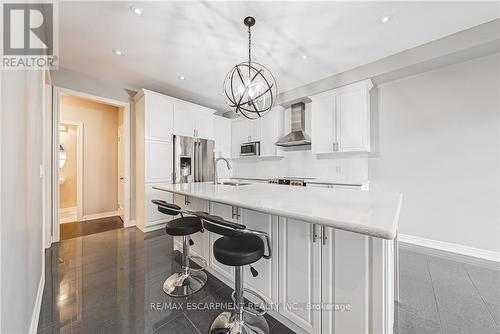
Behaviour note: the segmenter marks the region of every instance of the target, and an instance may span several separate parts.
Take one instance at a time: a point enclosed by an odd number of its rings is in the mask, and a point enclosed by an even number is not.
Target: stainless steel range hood
[[[305,103],[301,102],[291,105],[291,132],[288,134],[280,138],[275,144],[277,146],[287,147],[296,146],[309,145],[311,144],[311,140],[309,136],[305,131]]]

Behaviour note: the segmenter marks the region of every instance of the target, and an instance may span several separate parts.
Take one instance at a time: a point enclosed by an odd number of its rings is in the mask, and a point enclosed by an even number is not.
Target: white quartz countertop
[[[342,189],[334,189],[311,187],[289,187],[280,185],[255,183],[241,186],[217,185],[210,183],[184,183],[182,184],[172,184],[152,187],[155,189],[220,203],[295,219],[301,221],[329,226],[343,230],[386,239],[394,239],[396,235],[402,198],[401,194]]]

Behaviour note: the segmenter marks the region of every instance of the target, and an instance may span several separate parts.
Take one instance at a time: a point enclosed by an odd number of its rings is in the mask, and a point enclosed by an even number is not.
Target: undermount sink
[[[236,186],[242,186],[251,184],[249,183],[245,183],[235,182],[230,181],[226,182],[222,182],[221,184],[223,185]]]

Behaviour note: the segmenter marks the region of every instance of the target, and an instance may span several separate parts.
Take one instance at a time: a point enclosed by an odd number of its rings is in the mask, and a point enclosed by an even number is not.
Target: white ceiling
[[[90,2],[60,2],[60,66],[130,87],[151,89],[221,110],[226,110],[221,90],[224,77],[233,65],[247,59],[247,31],[241,20],[251,14],[258,21],[252,30],[254,59],[269,68],[276,78],[280,93],[332,75],[495,19],[500,16],[498,2],[274,2]],[[133,15],[129,9],[132,4],[145,10],[142,16]],[[125,56],[118,57],[110,51],[115,48],[125,51]],[[388,24],[382,24],[379,20],[386,15],[392,18]],[[182,81],[177,78],[182,75],[187,79]],[[309,58],[302,60],[304,53]]]

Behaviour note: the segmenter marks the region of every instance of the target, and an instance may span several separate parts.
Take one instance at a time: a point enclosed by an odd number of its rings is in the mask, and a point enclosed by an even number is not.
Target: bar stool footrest
[[[264,305],[264,306],[260,312],[255,310],[255,309],[244,306],[243,308],[244,312],[250,313],[251,314],[255,316],[262,316],[266,314],[270,307],[266,300],[259,294],[250,289],[244,288],[243,291],[255,297],[261,301],[262,305]],[[234,304],[236,304],[235,291],[233,291],[231,295],[232,300]]]
[[[207,266],[207,261],[203,258],[199,256],[194,256],[194,255],[192,256],[188,256],[189,261],[192,261],[201,266],[199,267],[201,268],[194,268],[190,267],[189,270],[189,271],[194,272],[198,272],[204,270]]]

